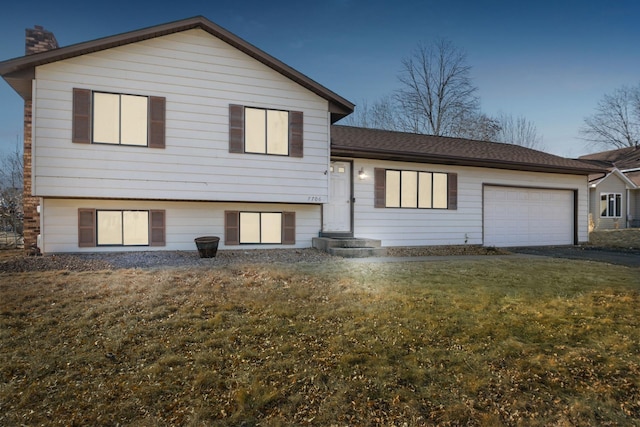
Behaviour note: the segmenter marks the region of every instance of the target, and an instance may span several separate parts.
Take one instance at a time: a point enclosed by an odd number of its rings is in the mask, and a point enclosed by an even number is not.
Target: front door
[[[330,192],[329,203],[324,205],[323,218],[323,232],[351,232],[351,163],[343,161],[332,161],[330,167]]]

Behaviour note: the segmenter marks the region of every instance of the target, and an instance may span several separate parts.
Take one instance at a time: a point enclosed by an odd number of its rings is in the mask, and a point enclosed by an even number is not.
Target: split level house
[[[589,219],[590,229],[604,230],[609,229],[636,228],[640,227],[640,147],[634,146],[591,154],[580,157],[581,160],[605,169],[606,173],[596,174],[590,177],[589,188]]]
[[[53,35],[40,26],[27,31],[26,56],[0,62],[0,75],[25,101],[25,245],[37,244],[42,253],[100,251],[195,250],[194,238],[206,235],[220,236],[220,249],[309,248],[316,236],[359,236],[380,240],[383,246],[458,245],[516,246],[574,244],[588,240],[588,175],[600,172],[600,167],[513,145],[342,126],[334,124],[354,111],[354,104],[204,17],[197,17],[59,48]]]

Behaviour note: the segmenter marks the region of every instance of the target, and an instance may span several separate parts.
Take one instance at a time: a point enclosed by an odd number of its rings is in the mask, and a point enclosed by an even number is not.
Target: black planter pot
[[[220,238],[216,236],[202,236],[194,239],[199,253],[200,258],[211,258],[216,256],[217,252],[218,245]]]

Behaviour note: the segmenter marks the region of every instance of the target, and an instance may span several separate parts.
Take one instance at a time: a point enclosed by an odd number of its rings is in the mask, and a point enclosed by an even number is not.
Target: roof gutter
[[[522,162],[517,162],[493,159],[480,159],[432,154],[410,153],[400,153],[389,150],[361,149],[351,147],[331,145],[331,154],[335,156],[343,156],[372,159],[402,161],[416,163],[433,163],[446,165],[469,166],[513,170],[522,170],[536,172],[547,172],[565,174],[574,174],[587,175],[595,173],[606,173],[604,169],[587,167],[583,168],[535,164]]]

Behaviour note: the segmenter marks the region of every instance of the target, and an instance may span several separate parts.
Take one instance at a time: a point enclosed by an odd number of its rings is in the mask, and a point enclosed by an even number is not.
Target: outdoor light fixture
[[[359,179],[364,180],[367,176],[366,172],[365,172],[363,167],[362,166],[358,173]]]

